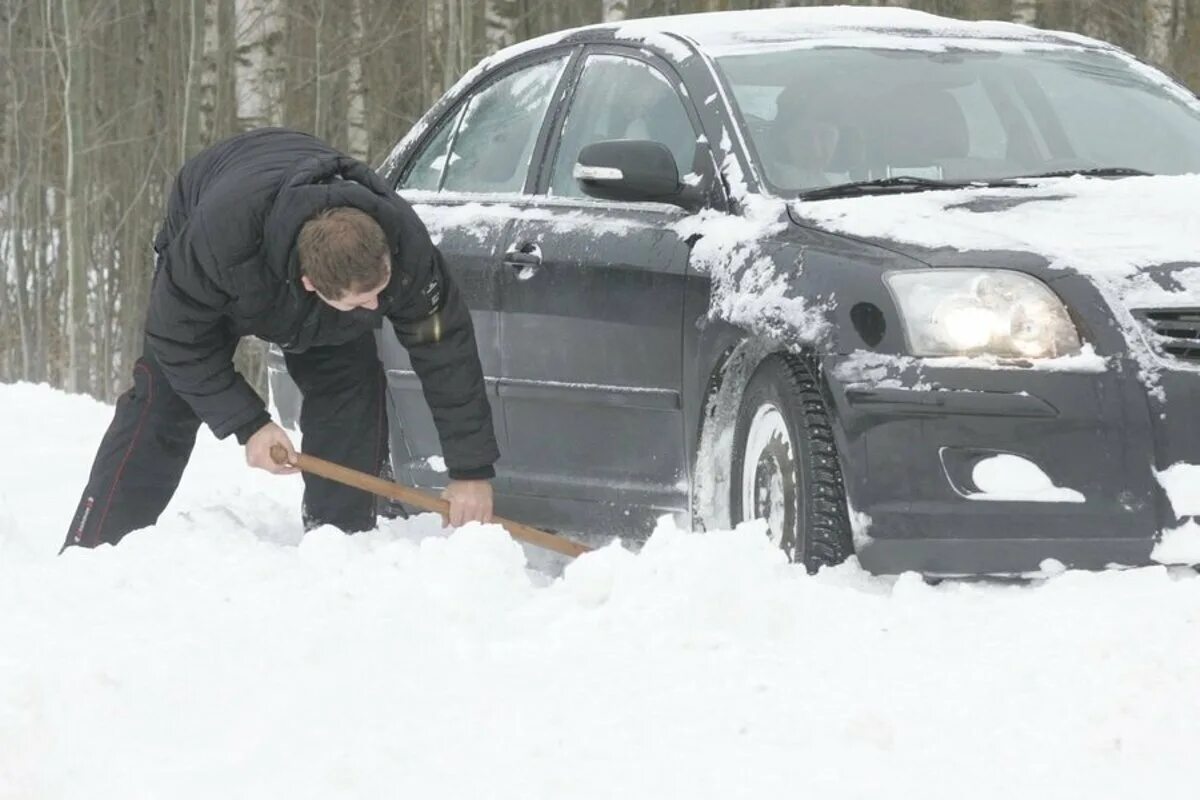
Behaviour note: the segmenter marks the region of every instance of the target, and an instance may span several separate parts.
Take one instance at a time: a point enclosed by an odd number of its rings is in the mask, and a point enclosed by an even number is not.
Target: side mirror
[[[573,176],[587,195],[598,199],[633,202],[646,201],[670,203],[691,210],[699,208],[703,201],[702,193],[681,182],[674,156],[666,146],[658,142],[642,140],[608,140],[587,145],[581,150],[573,170]]]

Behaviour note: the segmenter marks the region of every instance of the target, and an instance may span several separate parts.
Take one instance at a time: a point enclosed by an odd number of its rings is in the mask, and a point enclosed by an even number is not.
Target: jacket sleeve
[[[401,343],[408,351],[413,368],[420,380],[438,432],[449,475],[451,479],[477,479],[494,477],[493,464],[499,457],[471,316],[458,288],[446,270],[441,254],[430,242],[427,231],[410,210],[414,224],[407,227],[399,268],[403,276],[388,313]]]
[[[234,368],[233,361],[237,340],[224,314],[232,298],[217,282],[218,266],[204,234],[202,217],[194,214],[179,234],[165,244],[152,286],[146,325],[147,346],[161,367],[171,387],[193,410],[219,439],[237,431],[242,442],[244,433],[269,421],[263,400]]]

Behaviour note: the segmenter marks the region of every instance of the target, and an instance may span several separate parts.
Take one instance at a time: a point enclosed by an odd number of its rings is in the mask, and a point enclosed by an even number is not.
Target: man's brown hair
[[[388,243],[382,228],[369,214],[352,207],[336,207],[320,212],[302,226],[297,242],[301,273],[306,276],[321,295],[332,300],[338,300],[348,293],[372,290],[383,283],[388,273]]]

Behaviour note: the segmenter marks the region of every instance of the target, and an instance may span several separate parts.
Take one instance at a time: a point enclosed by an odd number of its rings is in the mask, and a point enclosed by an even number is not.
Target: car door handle
[[[535,269],[542,264],[542,253],[540,247],[535,243],[525,243],[520,245],[515,245],[506,251],[503,258],[505,264],[518,270]]]

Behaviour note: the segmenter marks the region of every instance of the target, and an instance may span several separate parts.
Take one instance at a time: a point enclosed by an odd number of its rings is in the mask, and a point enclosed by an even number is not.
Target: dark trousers
[[[173,391],[148,347],[133,368],[134,385],[118,399],[113,420],[101,443],[63,547],[115,544],[128,532],[154,524],[173,496],[192,452],[200,421],[185,401]],[[289,372],[303,395],[300,419],[304,452],[374,475],[380,474],[388,457],[387,422],[384,403],[385,380],[372,333],[342,345],[312,348],[302,353],[285,355]],[[370,494],[306,474],[302,513],[306,530],[328,523],[348,532],[372,529],[376,523],[376,501]]]

